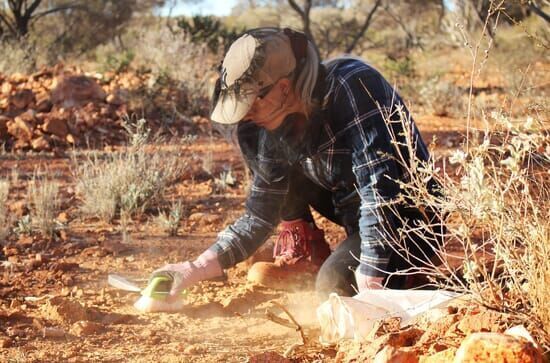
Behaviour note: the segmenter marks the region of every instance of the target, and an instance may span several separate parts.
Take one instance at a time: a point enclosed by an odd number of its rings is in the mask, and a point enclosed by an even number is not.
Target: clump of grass
[[[9,181],[5,180],[0,180],[0,245],[2,245],[6,237],[10,234],[12,221],[11,220],[8,208],[7,201],[9,194],[10,185]]]
[[[435,162],[406,161],[406,155],[414,155],[414,140],[408,135],[406,142],[395,140],[397,150],[407,150],[396,159],[412,178],[408,183],[400,183],[404,198],[422,211],[433,210],[445,224],[446,229],[440,230],[441,224],[426,219],[424,224],[405,227],[392,241],[397,254],[403,252],[405,237],[420,237],[440,249],[433,249],[442,264],[436,264],[426,259],[422,261],[413,257],[403,256],[413,264],[424,263],[424,267],[410,268],[409,273],[422,273],[431,277],[431,281],[440,288],[449,289],[468,294],[481,304],[510,315],[518,322],[528,327],[545,347],[550,347],[550,308],[547,299],[550,294],[550,184],[548,176],[550,161],[550,135],[542,122],[529,117],[522,122],[513,121],[509,115],[494,113],[486,121],[487,128],[482,139],[478,141],[471,140],[461,149],[455,151],[448,160],[453,166],[453,172],[448,171],[447,161]],[[427,189],[427,182],[434,180],[441,184],[440,193],[434,195]],[[406,121],[405,129],[410,129],[411,124]]]
[[[93,155],[82,162],[75,161],[76,169],[74,174],[77,180],[77,190],[82,200],[81,210],[85,215],[97,217],[108,222],[113,220],[118,215],[131,216],[141,214],[155,202],[161,199],[166,188],[174,182],[183,172],[186,167],[185,163],[178,152],[165,152],[161,150],[160,145],[149,144],[150,140],[149,130],[145,126],[145,120],[139,120],[133,128],[128,126],[130,146],[124,150],[107,154],[102,157]]]
[[[176,202],[178,203],[172,203],[170,209],[168,213],[159,211],[159,214],[156,220],[158,225],[170,236],[177,236],[177,231],[181,220],[183,216],[183,205],[181,201]]]
[[[236,179],[233,174],[231,169],[224,171],[220,173],[219,177],[214,178],[213,182],[214,190],[215,193],[222,193],[224,192],[231,187],[235,186],[236,184]]]
[[[58,197],[59,186],[57,182],[51,180],[46,176],[40,179],[35,172],[29,184],[28,191],[28,199],[30,206],[30,217],[32,221],[32,225],[40,231],[43,236],[51,238],[54,234],[57,226],[56,217],[60,207],[60,201]]]

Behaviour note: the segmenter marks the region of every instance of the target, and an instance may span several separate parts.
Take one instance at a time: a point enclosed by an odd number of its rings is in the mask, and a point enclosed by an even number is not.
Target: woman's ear
[[[291,89],[291,82],[289,79],[285,78],[284,78],[280,80],[279,84],[282,92],[285,96],[288,95]]]

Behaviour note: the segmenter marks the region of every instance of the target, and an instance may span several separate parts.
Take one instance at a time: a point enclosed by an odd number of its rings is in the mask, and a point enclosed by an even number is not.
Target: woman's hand
[[[384,289],[383,283],[384,277],[380,277],[368,276],[360,273],[358,268],[355,272],[355,277],[357,285],[359,292],[367,290],[378,289]]]
[[[159,269],[156,270],[152,273],[151,278],[158,276],[169,276],[173,281],[167,301],[178,299],[183,290],[201,281],[218,277],[223,276],[223,270],[218,261],[217,256],[214,252],[207,250],[200,255],[197,259],[191,262],[187,261],[182,263],[174,264],[168,264]]]

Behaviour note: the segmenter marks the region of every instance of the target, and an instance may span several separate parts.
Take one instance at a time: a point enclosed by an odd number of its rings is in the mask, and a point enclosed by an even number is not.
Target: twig
[[[284,312],[290,320],[290,321],[279,317],[274,314],[270,310],[266,311],[266,317],[270,320],[276,323],[295,330],[299,332],[302,341],[302,345],[306,344],[307,340],[302,327],[301,326],[292,315],[285,307],[278,303],[272,300],[271,305],[278,308]]]

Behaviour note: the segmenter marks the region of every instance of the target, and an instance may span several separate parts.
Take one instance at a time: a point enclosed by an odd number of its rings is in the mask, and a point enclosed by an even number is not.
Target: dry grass
[[[28,191],[28,198],[30,209],[30,217],[32,222],[32,226],[40,231],[42,235],[49,238],[53,237],[55,231],[57,226],[56,218],[60,207],[60,201],[58,197],[59,186],[58,183],[50,179],[47,175],[41,178],[38,177],[38,173],[36,171],[29,184]]]
[[[9,234],[11,230],[11,226],[12,222],[10,218],[8,206],[7,201],[9,194],[10,185],[9,181],[5,180],[0,180],[0,246],[4,243],[5,239]]]
[[[404,195],[421,210],[434,210],[445,223],[446,230],[439,232],[440,224],[428,222],[406,228],[393,240],[395,251],[415,265],[422,263],[424,267],[412,268],[406,273],[420,272],[428,275],[436,286],[472,295],[479,303],[502,312],[509,313],[512,319],[527,326],[545,347],[550,347],[550,309],[547,300],[550,295],[550,205],[549,198],[550,134],[541,121],[528,117],[522,122],[512,122],[509,116],[495,113],[486,121],[487,129],[483,131],[484,137],[477,142],[471,141],[469,146],[455,151],[448,161],[454,168],[453,172],[448,170],[447,160],[424,162],[406,160],[405,153],[400,153],[397,159],[408,172],[412,180],[408,183],[399,182]],[[422,257],[416,258],[404,255],[404,241],[409,241],[416,236],[439,248],[434,250],[443,264],[437,265]],[[436,195],[429,193],[426,181],[435,179],[441,186],[441,194]],[[406,141],[398,145],[414,155],[413,139],[408,135]],[[405,127],[411,127],[405,120]]]
[[[179,153],[174,151],[168,152],[161,150],[160,144],[149,144],[150,140],[149,131],[144,127],[145,121],[140,119],[134,131],[129,127],[131,145],[124,150],[107,154],[101,157],[96,154],[89,157],[83,161],[74,160],[75,169],[74,174],[77,181],[77,189],[82,201],[80,208],[84,215],[96,217],[106,221],[111,221],[118,215],[129,216],[142,213],[162,198],[167,187],[180,177],[186,167],[185,163]]]

